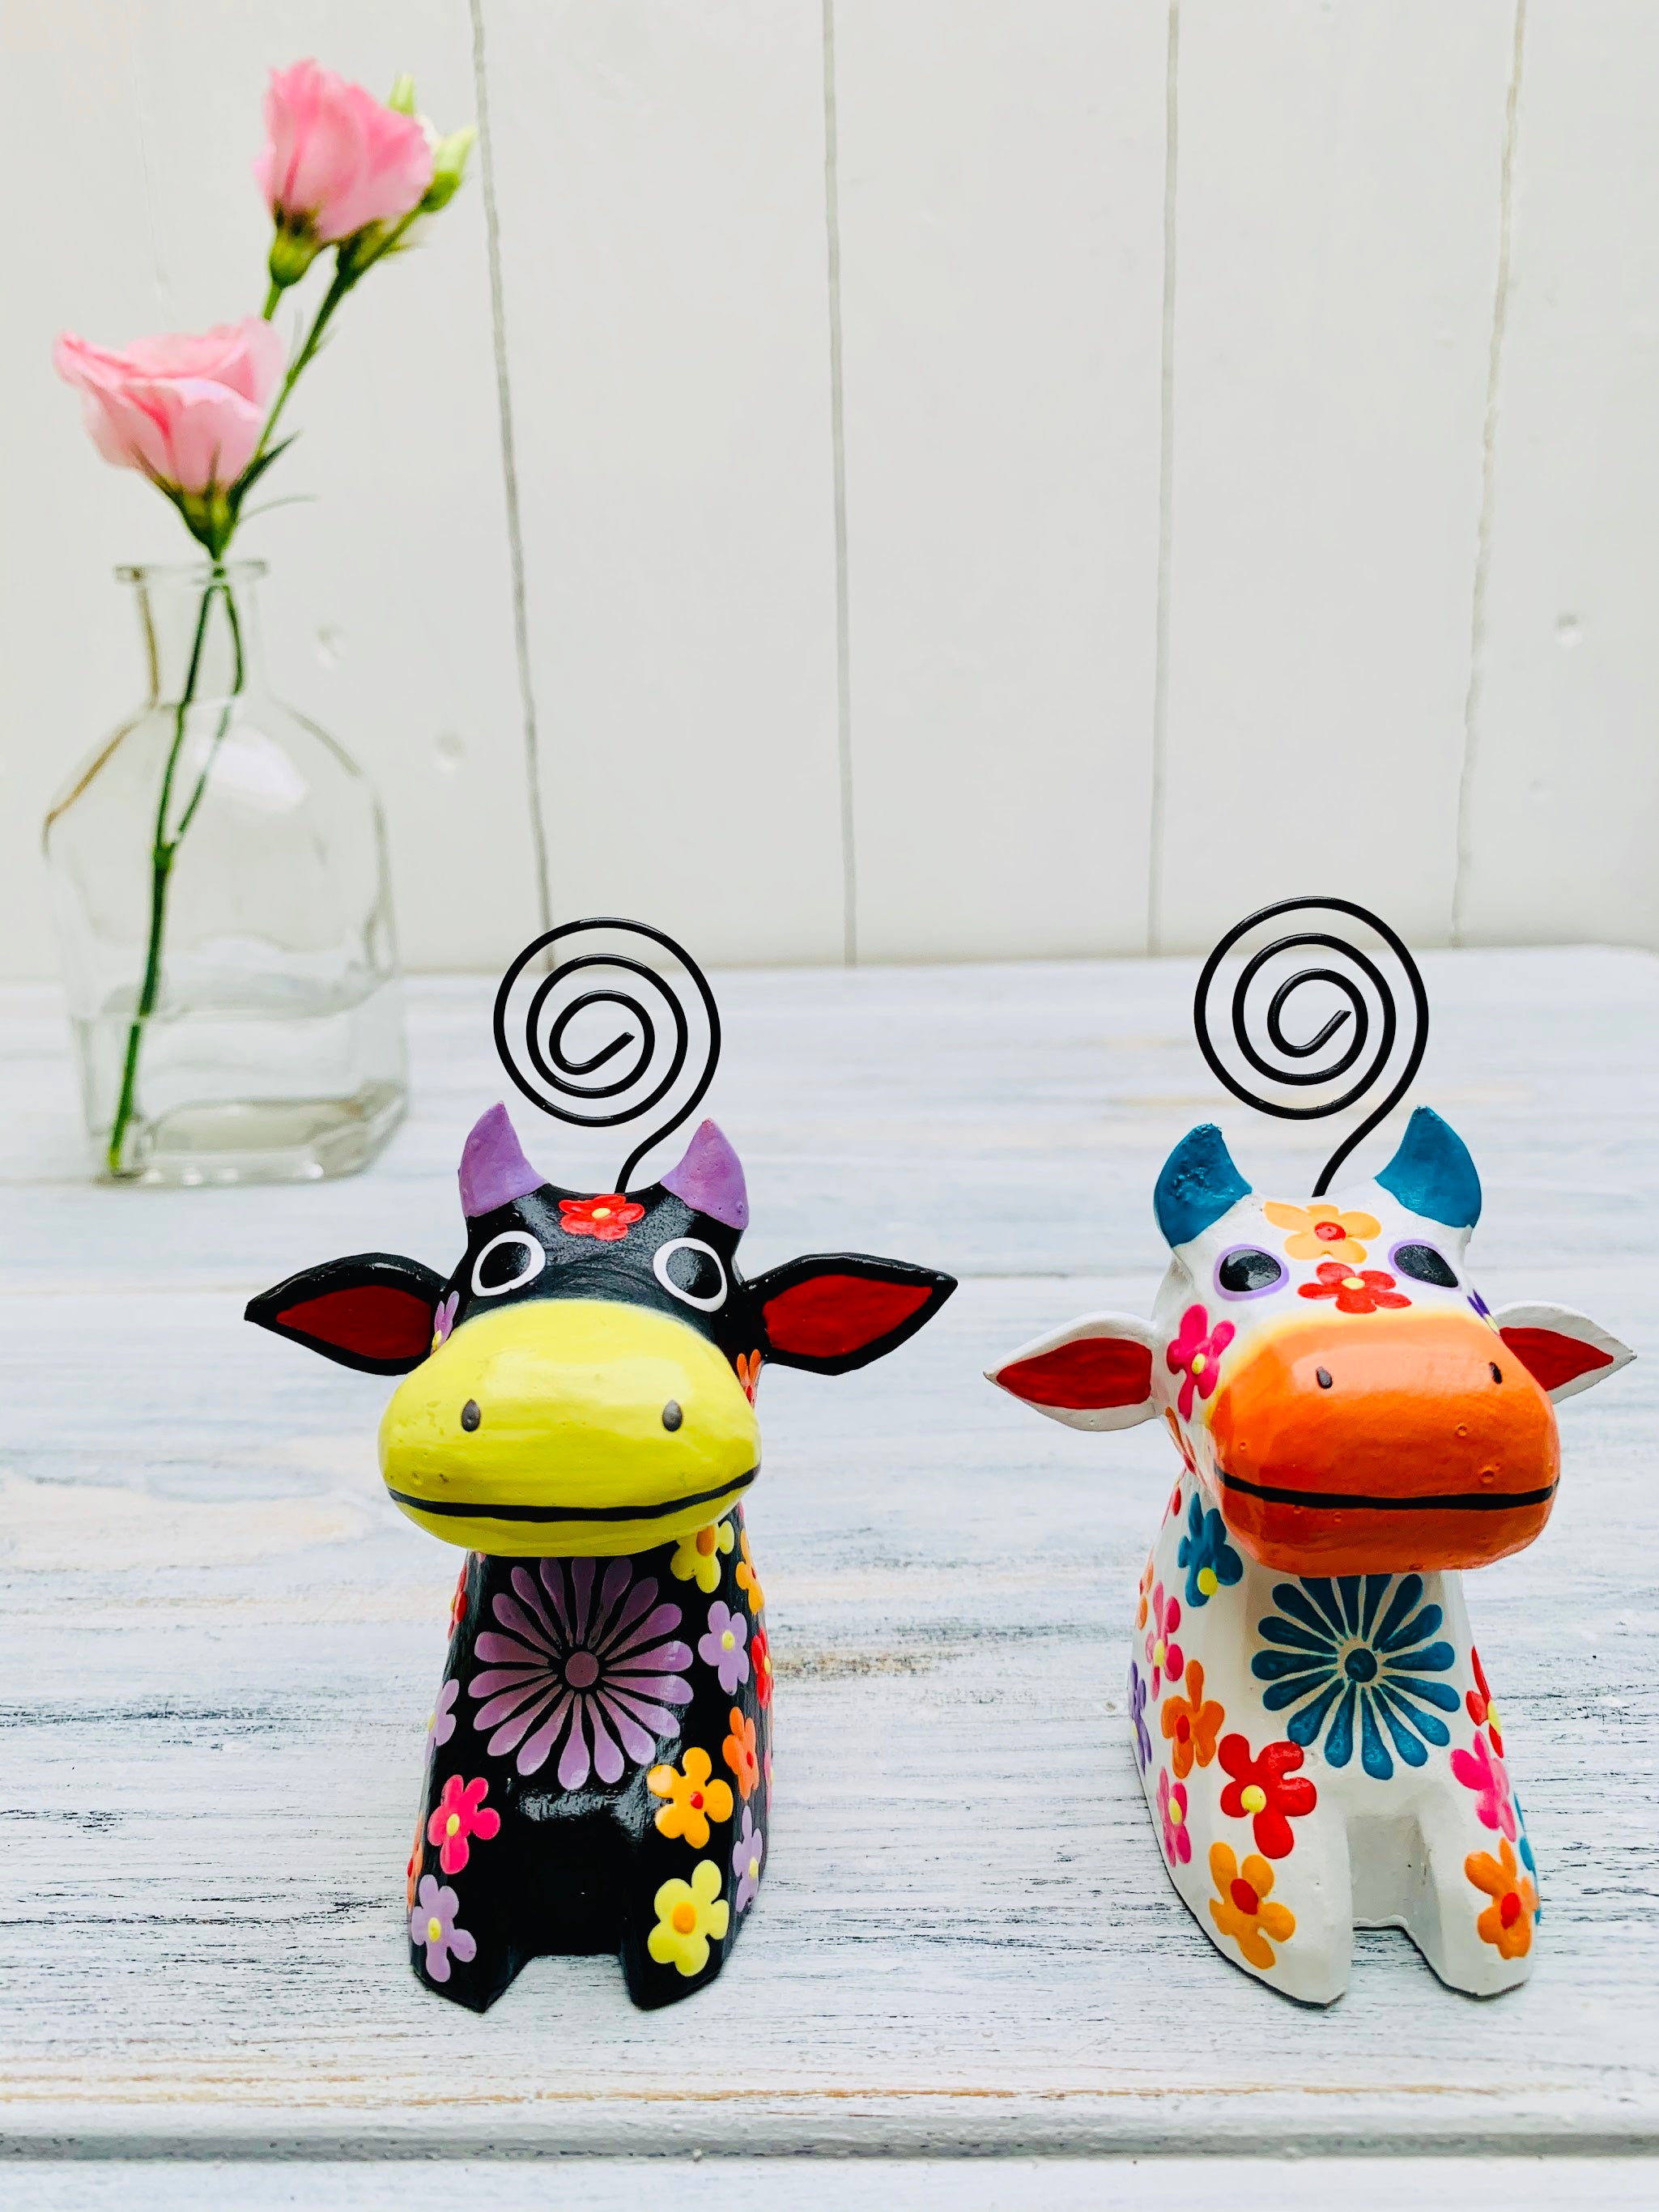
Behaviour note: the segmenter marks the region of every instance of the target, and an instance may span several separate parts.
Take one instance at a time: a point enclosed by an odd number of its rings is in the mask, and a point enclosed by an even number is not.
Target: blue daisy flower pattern
[[[1195,1489],[1189,1504],[1186,1533],[1179,1539],[1176,1565],[1186,1571],[1185,1602],[1192,1609],[1204,1606],[1220,1587],[1238,1583],[1243,1569],[1239,1553],[1227,1541],[1225,1524],[1219,1510],[1205,1510],[1200,1492]]]
[[[1320,1743],[1325,1762],[1339,1769],[1348,1765],[1358,1737],[1362,1768],[1371,1778],[1386,1781],[1395,1771],[1395,1754],[1410,1768],[1424,1766],[1429,1745],[1443,1748],[1451,1738],[1441,1715],[1459,1711],[1459,1692],[1439,1677],[1454,1668],[1454,1645],[1439,1638],[1443,1608],[1423,1602],[1424,1579],[1413,1574],[1305,1579],[1275,1584],[1272,1600],[1278,1611],[1258,1622],[1258,1634],[1270,1648],[1254,1656],[1251,1672],[1267,1686],[1261,1702],[1270,1712],[1295,1708],[1285,1724],[1288,1738],[1305,1748]]]

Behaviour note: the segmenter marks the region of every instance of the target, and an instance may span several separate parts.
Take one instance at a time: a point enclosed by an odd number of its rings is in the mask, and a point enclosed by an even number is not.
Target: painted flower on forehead
[[[1270,1200],[1264,1205],[1266,1218],[1277,1227],[1291,1231],[1284,1246],[1287,1257],[1303,1261],[1334,1259],[1358,1266],[1367,1257],[1367,1244],[1358,1240],[1373,1240],[1381,1233],[1378,1219],[1364,1212],[1344,1212],[1318,1200],[1305,1208]]]
[[[1339,1313],[1359,1315],[1409,1307],[1411,1299],[1398,1291],[1395,1277],[1384,1270],[1358,1269],[1340,1261],[1322,1261],[1316,1270],[1317,1282],[1299,1285],[1299,1295],[1310,1299],[1334,1298]]]
[[[586,1199],[560,1199],[560,1228],[567,1235],[592,1237],[596,1242],[611,1243],[623,1240],[631,1226],[644,1217],[645,1206],[619,1194],[605,1194]]]
[[[435,1311],[431,1349],[435,1351],[446,1341],[453,1330],[459,1307],[459,1291],[452,1291],[440,1304]]]
[[[607,1560],[544,1559],[513,1566],[513,1595],[497,1593],[493,1612],[501,1632],[487,1630],[477,1637],[474,1651],[489,1667],[468,1681],[468,1695],[482,1702],[472,1725],[491,1731],[488,1748],[495,1758],[514,1753],[520,1774],[532,1775],[559,1749],[557,1775],[562,1789],[579,1790],[593,1772],[603,1784],[620,1781],[627,1761],[654,1760],[659,1738],[676,1734],[692,1686],[678,1670],[690,1664],[691,1650],[674,1635],[683,1619],[678,1605],[657,1602],[658,1583],[652,1577],[634,1581],[634,1562],[622,1556]]]
[[[1207,1401],[1218,1385],[1221,1356],[1236,1335],[1234,1323],[1221,1320],[1212,1331],[1204,1306],[1195,1304],[1185,1310],[1177,1335],[1165,1349],[1168,1371],[1182,1376],[1177,1401],[1180,1418],[1184,1421],[1191,1419],[1195,1391],[1198,1397]]]

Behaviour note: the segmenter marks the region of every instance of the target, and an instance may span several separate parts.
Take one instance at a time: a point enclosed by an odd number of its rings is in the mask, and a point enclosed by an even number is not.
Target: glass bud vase
[[[136,594],[148,674],[148,700],[76,773],[47,816],[44,841],[86,1121],[100,1173],[115,1179],[168,1184],[285,1182],[347,1174],[364,1166],[385,1143],[405,1109],[406,1060],[383,826],[373,787],[337,743],[270,696],[262,671],[252,598],[260,563],[201,564],[118,571]]]

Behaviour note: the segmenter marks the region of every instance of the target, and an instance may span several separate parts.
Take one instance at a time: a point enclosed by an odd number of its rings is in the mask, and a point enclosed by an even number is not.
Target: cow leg
[[[1352,1908],[1346,1832],[1339,1810],[1319,1808],[1294,1822],[1292,1850],[1282,1858],[1268,1858],[1258,1848],[1251,1820],[1222,1816],[1213,1797],[1195,1790],[1191,1796],[1193,1855],[1184,1863],[1164,1854],[1165,1864],[1184,1903],[1224,1956],[1270,1986],[1302,2002],[1324,2006],[1340,1997],[1347,1986],[1352,1952]],[[1155,1831],[1163,1826],[1157,1807],[1152,1805]]]
[[[1522,1983],[1530,1974],[1534,1957],[1536,1886],[1522,1855],[1520,1833],[1513,1838],[1480,1821],[1477,1796],[1448,1776],[1417,1808],[1413,1834],[1405,1848],[1401,1893],[1393,1911],[1377,1917],[1403,1927],[1436,1974],[1449,1985],[1474,1996],[1493,1996]]]

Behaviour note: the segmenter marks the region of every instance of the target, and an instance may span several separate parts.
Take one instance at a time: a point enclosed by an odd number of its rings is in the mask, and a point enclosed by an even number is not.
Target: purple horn
[[[690,1206],[741,1233],[748,1226],[749,1212],[744,1170],[736,1152],[713,1120],[704,1120],[695,1133],[682,1159],[672,1171],[661,1178],[662,1186]]]
[[[482,1115],[466,1138],[459,1170],[459,1191],[464,1212],[469,1219],[486,1214],[540,1188],[544,1180],[526,1159],[504,1104],[496,1103]]]

